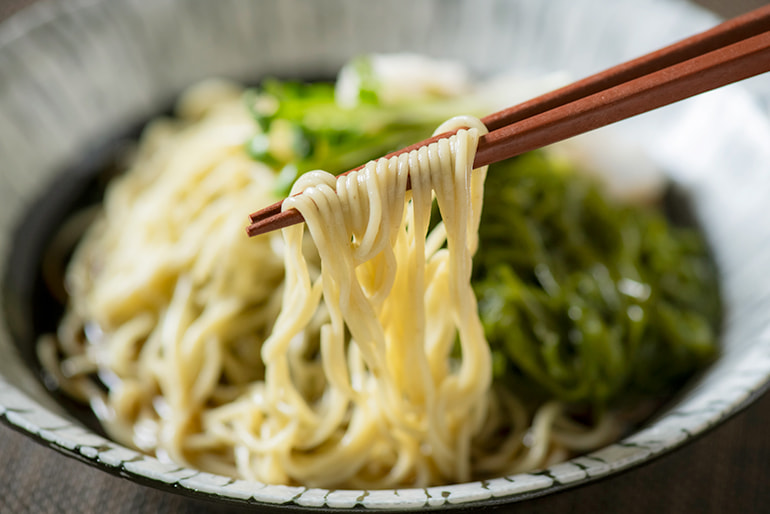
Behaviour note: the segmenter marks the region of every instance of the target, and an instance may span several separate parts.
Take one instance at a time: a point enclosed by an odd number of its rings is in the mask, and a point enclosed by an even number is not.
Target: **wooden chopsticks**
[[[473,167],[488,165],[690,97],[735,82],[770,71],[770,4],[727,21],[701,33],[512,107],[492,114],[481,120],[491,131],[480,139]],[[253,236],[286,227],[303,221],[301,214],[293,209],[281,211],[282,200],[250,215],[251,224],[247,228],[248,235]],[[453,134],[447,132],[386,155],[390,157],[413,150]]]

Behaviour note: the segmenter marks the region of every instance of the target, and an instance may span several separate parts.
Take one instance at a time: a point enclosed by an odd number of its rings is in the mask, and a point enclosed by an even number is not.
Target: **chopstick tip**
[[[281,229],[304,221],[302,214],[294,208],[284,211],[280,211],[271,215],[265,216],[261,216],[246,227],[246,231],[249,237],[254,237],[266,233]],[[261,213],[265,210],[259,212]]]

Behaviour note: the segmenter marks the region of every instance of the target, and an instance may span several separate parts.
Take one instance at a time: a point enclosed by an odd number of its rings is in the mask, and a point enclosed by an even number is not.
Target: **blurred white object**
[[[379,99],[383,104],[390,105],[405,101],[428,97],[450,97],[469,92],[471,87],[467,69],[459,61],[432,59],[421,55],[406,53],[397,54],[372,54],[362,57],[363,61],[353,60],[342,68],[338,75],[335,93],[337,104],[346,107],[354,107],[359,101],[359,94],[368,81],[372,81]],[[368,77],[361,76],[368,73]]]
[[[608,127],[600,130],[590,132],[548,147],[550,152],[575,164],[580,172],[593,177],[602,185],[609,196],[624,202],[635,203],[651,203],[662,197],[668,177],[653,161],[640,145]]]

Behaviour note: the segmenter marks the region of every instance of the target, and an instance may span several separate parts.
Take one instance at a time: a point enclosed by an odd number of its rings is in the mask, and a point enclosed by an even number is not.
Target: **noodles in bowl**
[[[434,119],[402,116],[421,104],[434,117],[460,105],[482,108],[459,77],[457,91],[438,91],[431,85],[389,103],[388,84],[376,61],[358,61],[353,101],[328,86],[270,82],[244,97],[232,83],[210,82],[194,88],[180,99],[178,119],[155,122],[146,131],[131,169],[108,190],[102,214],[76,250],[68,272],[69,306],[56,336],[43,337],[38,347],[41,361],[56,385],[90,403],[112,438],[165,460],[218,474],[273,484],[362,489],[435,486],[537,470],[620,437],[642,397],[672,389],[715,357],[718,303],[713,272],[703,243],[692,230],[673,227],[647,206],[617,205],[557,157],[541,153],[489,171],[497,180],[482,211],[485,170],[470,169],[482,124],[472,116],[456,120],[464,127],[455,137],[398,158],[375,161],[345,179],[303,169],[336,159],[346,145],[378,155],[394,134],[410,137]],[[294,182],[288,203],[304,214],[313,240],[304,239],[302,226],[249,241],[243,233],[242,214],[272,200]]]
[[[140,388],[124,404],[126,417],[142,421],[120,437],[118,424],[109,427],[109,403],[102,400],[112,386],[130,382],[90,355],[113,327],[89,323],[88,338],[53,354],[52,370],[66,373],[59,384],[40,372],[35,341],[57,334],[61,307],[52,308],[46,288],[38,286],[40,260],[56,229],[78,228],[65,215],[96,202],[103,212],[112,197],[132,205],[119,230],[127,237],[135,217],[158,249],[175,226],[199,231],[197,271],[215,279],[173,304],[180,323],[191,310],[203,330],[203,322],[216,322],[228,306],[225,290],[248,300],[251,310],[226,327],[234,334],[220,364],[199,353],[188,368],[157,365],[152,372],[169,382],[173,372],[191,384],[201,370],[218,368],[228,375],[214,386],[264,381],[260,344],[270,335],[247,328],[261,314],[277,319],[284,289],[284,243],[281,233],[268,236],[269,244],[245,236],[246,214],[286,196],[299,173],[319,169],[343,171],[425,137],[457,112],[481,116],[535,95],[531,88],[500,105],[466,105],[419,114],[431,116],[418,126],[407,122],[362,144],[342,115],[367,109],[394,115],[404,111],[394,106],[378,110],[365,93],[361,107],[336,111],[344,123],[337,132],[300,122],[291,114],[297,101],[317,113],[334,103],[319,83],[295,87],[263,77],[330,79],[352,53],[412,51],[467,64],[474,78],[469,89],[441,92],[448,104],[504,70],[540,77],[562,71],[578,78],[712,26],[716,18],[684,2],[618,0],[165,0],[162,2],[79,0],[39,3],[0,26],[0,253],[4,270],[0,292],[0,421],[15,431],[4,443],[24,458],[8,463],[20,480],[34,470],[34,491],[18,480],[6,484],[26,504],[52,500],[93,510],[94,501],[117,509],[170,511],[204,501],[206,507],[275,512],[288,510],[547,508],[546,505],[622,503],[629,490],[643,494],[644,502],[709,501],[686,481],[715,478],[696,458],[710,464],[721,445],[723,450],[735,449],[729,425],[706,435],[764,391],[769,375],[770,282],[765,280],[770,228],[763,215],[769,193],[770,125],[755,94],[738,84],[614,126],[576,149],[613,160],[612,177],[648,159],[684,193],[718,267],[723,318],[716,357],[713,349],[696,360],[702,365],[712,360],[673,395],[654,389],[681,361],[625,358],[633,345],[613,344],[635,326],[633,305],[643,303],[645,279],[623,282],[622,293],[606,297],[619,308],[605,311],[604,280],[633,252],[619,251],[616,222],[648,210],[628,210],[573,172],[583,162],[551,150],[529,154],[488,170],[471,282],[491,352],[492,389],[486,394],[487,418],[472,443],[471,463],[494,451],[510,464],[538,441],[549,440],[546,460],[533,464],[533,472],[499,473],[478,468],[469,482],[397,489],[322,489],[290,481],[277,485],[233,476],[234,456],[186,452],[202,439],[183,437],[185,466],[173,461],[169,450],[151,448],[159,423],[173,419],[167,401]],[[199,197],[212,199],[208,210],[185,192],[200,176],[189,167],[178,196],[154,194],[134,202],[140,191],[149,192],[159,174],[130,185],[140,163],[163,162],[160,154],[152,160],[153,150],[175,146],[215,119],[242,127],[230,131],[230,151],[218,153],[230,180],[206,182]],[[134,296],[148,306],[169,305],[180,261],[124,279],[123,286],[156,277],[166,297]],[[495,430],[494,412],[513,412],[518,400],[525,416],[520,447],[502,445],[511,432]],[[559,264],[563,254],[576,263],[593,254],[584,250],[600,233],[608,272],[584,266],[569,273]],[[194,87],[172,113],[169,100],[208,76],[261,85],[259,90],[221,84],[201,97]],[[124,156],[123,141],[140,149],[122,163],[105,202],[95,198],[111,172],[97,163]],[[669,244],[657,221],[625,250]],[[594,336],[568,347],[552,343],[579,320]],[[89,404],[74,404],[64,390],[70,380],[95,387]],[[331,157],[350,154],[319,151],[351,141],[372,153],[333,163]],[[206,408],[212,410],[245,396],[245,388],[222,387]],[[128,245],[124,266],[151,264],[147,253]],[[210,231],[199,215],[216,212],[233,219]],[[305,255],[312,280],[320,275],[318,255],[309,243]],[[635,366],[633,392],[618,396],[628,376],[618,360]],[[275,117],[252,102],[269,92],[278,108]],[[452,373],[464,358],[453,341],[448,361]],[[577,366],[578,348],[606,348]],[[319,353],[290,354],[290,365],[315,361]],[[560,306],[566,298],[585,301],[571,313]],[[689,289],[668,276],[666,292]],[[276,129],[275,146],[257,135]],[[321,315],[304,332],[318,333],[323,322]],[[730,470],[731,486],[749,471]],[[328,383],[322,373],[313,376],[319,391]],[[249,198],[240,198],[237,186],[253,187]],[[300,398],[312,404],[309,380]],[[97,220],[84,241],[96,242]],[[86,177],[96,186],[80,196]],[[252,286],[273,276],[268,289]],[[656,31],[636,30],[647,20]],[[429,230],[439,225],[433,207]],[[183,155],[209,146],[189,145]],[[130,128],[154,119],[142,132]],[[140,347],[124,346],[130,359]]]

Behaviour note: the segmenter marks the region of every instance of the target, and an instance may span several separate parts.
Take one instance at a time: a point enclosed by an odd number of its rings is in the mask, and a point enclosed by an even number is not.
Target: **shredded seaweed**
[[[480,248],[474,259],[474,285],[486,334],[494,353],[495,377],[518,388],[527,387],[538,395],[600,407],[621,399],[662,394],[676,387],[715,358],[721,308],[718,294],[717,273],[704,239],[694,227],[678,226],[666,218],[659,206],[619,205],[604,196],[599,186],[541,150],[491,167],[487,176],[485,201],[480,230]]]

